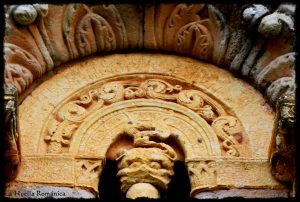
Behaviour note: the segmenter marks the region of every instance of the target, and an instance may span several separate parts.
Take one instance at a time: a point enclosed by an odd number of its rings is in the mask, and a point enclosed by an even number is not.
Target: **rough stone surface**
[[[231,64],[239,53],[240,53],[242,48],[246,43],[248,37],[246,32],[245,25],[242,24],[242,15],[241,10],[238,5],[233,5],[229,20],[227,24],[228,24],[230,33],[230,39],[226,50],[225,57],[223,65],[224,67],[229,69],[231,65]],[[242,57],[246,57],[244,52]]]
[[[35,21],[35,20],[37,16],[38,15],[36,10],[35,9],[32,5],[21,5],[23,6],[19,6],[14,9],[13,14],[15,20],[22,25],[28,25]]]
[[[287,4],[282,3],[275,12],[271,14],[264,17],[258,27],[258,31],[262,34],[267,37],[275,37],[279,35],[284,25],[282,24],[285,24],[290,30],[294,30],[294,25],[293,18],[295,10],[295,5]]]
[[[269,13],[269,9],[265,6],[260,4],[253,4],[253,5],[247,8],[243,11],[243,18],[246,22],[250,23],[250,27],[255,26],[260,19],[268,13]]]

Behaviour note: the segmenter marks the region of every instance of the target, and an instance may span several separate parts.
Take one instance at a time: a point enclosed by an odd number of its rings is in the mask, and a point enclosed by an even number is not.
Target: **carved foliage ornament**
[[[155,39],[159,48],[169,50],[173,50],[181,53],[190,54],[197,57],[202,59],[207,60],[211,59],[213,48],[213,40],[212,35],[209,24],[209,18],[199,15],[199,13],[204,12],[207,8],[205,4],[189,4],[182,3],[177,5],[169,4],[171,5],[160,5],[157,10],[164,9],[166,12],[159,13],[155,13],[155,25],[152,25],[156,36]],[[167,12],[170,14],[166,16]]]
[[[86,159],[76,159],[76,166],[77,170],[76,175],[76,184],[80,185],[81,186],[86,186],[94,188],[94,190],[97,190],[99,182],[99,179],[102,172],[102,170],[104,166],[104,160]]]
[[[229,116],[224,116],[216,118],[212,124],[212,127],[215,129],[219,139],[223,141],[222,146],[225,150],[228,155],[233,156],[240,156],[238,150],[235,146],[240,144],[243,140],[243,136],[242,133],[243,129],[241,124],[240,123],[235,117]]]
[[[200,188],[203,189],[208,189],[212,188],[217,185],[217,165],[216,161],[210,160],[201,160],[197,161],[193,161],[187,162],[187,166],[191,184],[192,189],[191,194],[191,195],[195,193],[193,192]]]
[[[70,143],[73,134],[86,117],[94,111],[111,104],[119,101],[142,98],[153,99],[158,99],[183,105],[196,113],[206,121],[216,132],[221,143],[221,147],[225,150],[227,155],[234,156],[240,156],[238,150],[234,145],[238,145],[244,141],[243,132],[244,134],[243,128],[237,118],[231,116],[215,101],[200,91],[191,89],[183,89],[183,86],[179,85],[173,85],[164,80],[158,79],[149,79],[145,80],[136,80],[114,81],[101,85],[99,88],[90,90],[87,93],[77,97],[66,103],[56,110],[53,118],[49,120],[47,128],[48,131],[44,139],[48,144],[47,153],[58,153],[65,152]]]
[[[69,60],[99,52],[128,48],[128,37],[125,27],[124,20],[115,5],[95,5],[89,6],[85,4],[52,5],[44,4],[26,5],[17,5],[7,6],[6,11],[6,28],[4,48],[5,58],[5,83],[14,85],[17,89],[19,93],[23,93],[33,82],[34,80],[39,78],[47,72],[52,70],[54,66],[57,66]]]

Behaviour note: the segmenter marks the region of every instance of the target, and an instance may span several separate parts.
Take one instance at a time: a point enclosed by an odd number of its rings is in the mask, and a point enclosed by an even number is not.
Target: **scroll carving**
[[[56,118],[51,120],[48,130],[48,134],[44,137],[45,141],[49,143],[48,152],[51,153],[60,153],[63,146],[67,146],[70,144],[69,140],[74,132],[78,126],[84,119],[92,110],[96,110],[102,107],[104,102],[104,101],[95,95],[96,91],[92,90],[86,95],[81,96],[79,100],[73,101],[63,106],[59,111]]]
[[[5,144],[5,152],[4,159],[5,157],[4,171],[6,175],[6,180],[11,181],[9,180],[13,180],[16,177],[17,171],[20,161],[19,152],[19,148],[18,144],[19,144],[18,136],[19,132],[18,123],[18,118],[17,91],[13,86],[9,85],[4,85],[4,97],[5,119],[5,138],[4,136]]]
[[[48,144],[46,152],[55,154],[67,152],[74,133],[87,116],[94,111],[111,104],[125,100],[145,98],[150,99],[158,99],[179,104],[184,106],[193,111],[209,124],[216,132],[221,143],[221,148],[225,151],[227,155],[234,156],[244,156],[244,153],[240,155],[239,148],[245,147],[245,142],[243,132],[243,128],[237,118],[230,116],[223,107],[199,90],[189,89],[180,85],[174,85],[162,79],[153,79],[139,80],[132,80],[114,81],[103,84],[97,88],[91,89],[85,94],[73,98],[60,107],[54,114],[53,118],[50,118],[46,127],[47,133],[44,138],[45,142]],[[155,143],[152,142],[152,145],[163,149]]]
[[[210,123],[218,117],[218,113],[216,113],[216,112],[210,104],[204,101],[202,94],[199,93],[199,91],[193,90],[184,90],[186,91],[181,91],[178,95],[178,103],[179,103],[193,110],[202,117],[208,122]]]
[[[277,180],[286,182],[295,183],[295,151],[295,117],[295,98],[292,96],[285,96],[280,98],[277,102],[276,107],[276,115],[275,124],[273,132],[273,145],[271,156],[271,172]]]
[[[212,126],[216,132],[219,139],[222,143],[222,146],[225,150],[227,155],[232,156],[240,156],[240,154],[236,146],[243,142],[243,129],[241,124],[237,118],[230,116],[222,116],[217,118],[213,121]]]
[[[156,79],[148,79],[144,81],[135,80],[123,81],[115,81],[104,84],[97,89],[91,89],[88,93],[81,96],[77,99],[64,104],[56,113],[54,119],[50,119],[48,126],[48,131],[44,139],[49,144],[47,152],[52,153],[61,153],[69,144],[73,134],[85,118],[92,112],[106,105],[125,100],[143,98],[159,99],[180,104],[192,110],[205,120],[210,124],[218,117],[226,114],[225,110],[215,105],[211,98],[197,90],[183,90],[183,87],[179,85],[173,85],[164,80]]]

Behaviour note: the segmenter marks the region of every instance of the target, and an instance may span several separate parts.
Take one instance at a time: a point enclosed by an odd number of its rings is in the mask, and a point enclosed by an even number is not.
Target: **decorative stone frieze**
[[[276,99],[295,91],[293,75],[295,34],[294,29],[294,22],[295,4],[282,3],[278,6],[257,4],[249,5],[235,5],[189,4],[181,3],[179,4],[153,4],[139,5],[119,4],[99,5],[71,4],[61,5],[41,4],[8,6],[6,10],[5,57],[6,62],[5,75],[5,83],[15,85],[20,95],[21,101],[30,92],[43,75],[51,74],[54,68],[65,62],[92,54],[124,49],[137,49],[144,48],[153,50],[172,51],[177,53],[191,56],[217,65],[237,74],[241,73],[244,78],[265,92],[265,96],[271,105],[275,106]],[[280,68],[275,64],[280,64]],[[291,55],[288,59],[287,54]]]
[[[85,93],[80,93],[73,97],[78,98],[71,98],[57,109],[54,116],[47,121],[48,127],[44,140],[48,143],[47,153],[58,153],[66,152],[70,144],[70,140],[75,132],[90,114],[97,110],[104,108],[114,103],[126,100],[143,99],[158,99],[179,104],[192,110],[214,128],[218,137],[222,143],[224,150],[228,155],[235,156],[240,156],[239,145],[242,144],[245,151],[246,146],[243,133],[244,130],[238,119],[229,115],[224,107],[219,103],[199,90],[184,89],[180,84],[172,85],[167,81],[160,79],[130,79],[125,80],[109,82],[102,85],[95,85],[95,87],[89,87],[89,91]],[[248,154],[244,152],[243,156]],[[174,83],[175,81],[170,81]]]

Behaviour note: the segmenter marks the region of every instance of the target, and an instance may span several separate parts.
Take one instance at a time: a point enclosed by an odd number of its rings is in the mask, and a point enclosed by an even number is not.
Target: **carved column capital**
[[[121,153],[117,158],[119,171],[116,175],[120,177],[121,185],[121,191],[125,193],[127,198],[135,199],[140,197],[155,198],[160,198],[160,194],[158,189],[167,191],[169,182],[174,174],[173,170],[174,162],[177,157],[176,153],[172,147],[162,142],[158,142],[166,138],[165,134],[169,134],[168,132],[161,130],[153,130],[145,125],[141,125],[138,127],[134,127],[130,122],[124,129],[125,134],[133,137],[133,143],[134,147]],[[155,141],[150,140],[150,137],[155,137],[159,139]]]

